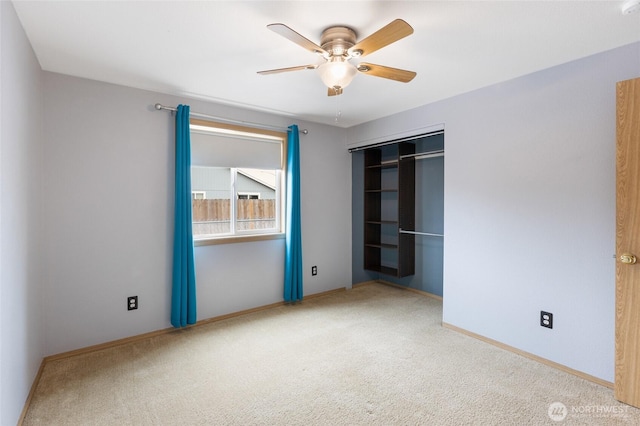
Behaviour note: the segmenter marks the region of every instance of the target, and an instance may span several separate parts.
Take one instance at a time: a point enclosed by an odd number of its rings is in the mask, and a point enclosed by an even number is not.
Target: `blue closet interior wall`
[[[364,150],[352,152],[352,227],[353,249],[352,282],[355,284],[372,280],[380,279],[440,296],[443,294],[443,237],[424,236],[416,235],[416,245],[415,249],[416,263],[415,275],[403,278],[398,278],[370,271],[364,270]],[[416,231],[439,234],[444,234],[444,157],[416,159]],[[444,133],[415,140],[417,153],[444,150]]]

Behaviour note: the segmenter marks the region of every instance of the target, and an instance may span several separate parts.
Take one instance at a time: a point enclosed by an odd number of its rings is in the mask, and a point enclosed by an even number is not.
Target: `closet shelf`
[[[404,277],[415,274],[415,236],[398,233],[400,227],[411,228],[415,227],[415,161],[413,157],[401,160],[402,156],[415,153],[415,143],[401,142],[365,150],[364,187],[364,216],[365,220],[364,241],[364,269],[378,272],[396,277]],[[386,218],[395,218],[387,221]]]
[[[364,168],[368,169],[382,169],[393,168],[397,168],[399,163],[397,159],[393,160],[391,160],[382,162],[378,164],[369,165]]]
[[[399,167],[397,162],[393,164],[390,163],[386,164],[374,165],[370,166],[366,166],[366,169],[390,169]]]
[[[391,193],[398,192],[398,189],[394,189],[388,188],[390,189],[368,189],[364,191],[367,193]]]
[[[389,249],[397,249],[398,247],[398,245],[396,244],[382,243],[368,243],[364,245],[367,247],[371,247]]]

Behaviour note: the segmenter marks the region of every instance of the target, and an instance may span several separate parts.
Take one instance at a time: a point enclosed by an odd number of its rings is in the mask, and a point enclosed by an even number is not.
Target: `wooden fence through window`
[[[197,235],[226,233],[230,232],[231,205],[229,199],[193,199],[193,234]],[[237,216],[236,225],[238,230],[266,229],[275,228],[276,206],[275,199],[238,199],[236,206],[237,210],[236,215]]]

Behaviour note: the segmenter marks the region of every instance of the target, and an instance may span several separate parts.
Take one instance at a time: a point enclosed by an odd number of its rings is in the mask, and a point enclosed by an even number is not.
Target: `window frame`
[[[213,132],[224,134],[232,134],[238,136],[265,136],[280,141],[281,147],[280,169],[279,178],[276,184],[277,188],[276,207],[276,229],[263,231],[237,231],[235,225],[231,227],[234,232],[229,234],[220,234],[219,236],[193,237],[194,246],[198,246],[269,240],[284,239],[285,233],[286,168],[287,133],[271,130],[212,121],[202,119],[190,118],[190,131],[193,126],[209,128]],[[234,188],[235,184],[232,178],[231,220],[235,223],[236,219],[236,205],[239,193]],[[229,169],[237,169],[236,165],[229,165]]]

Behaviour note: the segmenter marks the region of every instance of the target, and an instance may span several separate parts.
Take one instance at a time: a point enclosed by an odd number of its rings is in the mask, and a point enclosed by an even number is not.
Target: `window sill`
[[[269,234],[240,235],[211,238],[194,239],[194,247],[203,246],[225,244],[239,243],[285,239],[285,233],[273,233]]]

